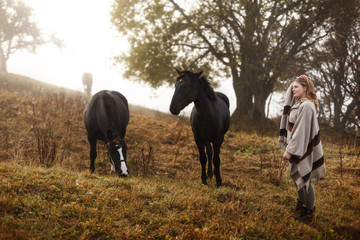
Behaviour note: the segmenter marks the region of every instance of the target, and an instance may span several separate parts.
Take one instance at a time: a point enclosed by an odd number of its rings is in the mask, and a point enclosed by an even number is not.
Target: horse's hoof
[[[221,181],[220,183],[217,183],[217,188],[220,188],[222,185]]]

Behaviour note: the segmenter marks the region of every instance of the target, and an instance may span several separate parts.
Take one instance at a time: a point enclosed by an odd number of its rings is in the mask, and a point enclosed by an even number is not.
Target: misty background
[[[46,34],[55,34],[57,38],[62,39],[64,46],[60,49],[52,44],[46,44],[39,46],[34,54],[24,50],[17,52],[11,56],[7,63],[8,72],[27,76],[45,82],[83,92],[81,77],[84,72],[92,73],[94,81],[92,88],[92,94],[104,89],[117,90],[126,96],[130,104],[138,105],[163,112],[169,113],[169,106],[173,92],[173,86],[162,86],[156,89],[150,87],[149,83],[131,81],[126,79],[122,76],[125,70],[121,64],[115,64],[113,58],[118,55],[129,50],[129,43],[120,35],[111,22],[110,10],[113,0],[94,0],[90,1],[82,0],[73,1],[69,0],[25,0],[25,4],[33,9],[33,17],[41,31]],[[221,80],[218,87],[214,90],[224,92],[230,98],[230,109],[232,113],[235,109],[236,101],[231,79]],[[270,105],[266,104],[269,108],[269,117],[274,117],[281,114],[281,108],[282,94],[274,93]],[[193,104],[184,109],[182,114],[189,115]]]

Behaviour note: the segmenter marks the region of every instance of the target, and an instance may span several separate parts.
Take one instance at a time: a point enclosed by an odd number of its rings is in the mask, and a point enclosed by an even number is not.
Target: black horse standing
[[[178,74],[176,81],[175,90],[170,106],[170,112],[175,115],[178,115],[182,109],[183,109],[193,101],[195,105],[192,110],[190,118],[191,125],[197,147],[199,151],[202,174],[201,175],[202,183],[206,185],[207,183],[207,177],[212,178],[212,164],[211,160],[213,159],[214,171],[216,178],[217,187],[222,186],[222,180],[220,174],[220,148],[225,134],[229,128],[230,122],[229,101],[227,97],[222,93],[214,91],[209,82],[205,77],[201,77],[202,72],[196,73],[188,71],[182,71],[176,70]],[[208,158],[208,175],[206,175],[206,166],[207,160]],[[205,153],[205,146],[206,148],[207,158]]]
[[[108,153],[110,157],[111,165],[120,176],[125,176],[129,174],[126,165],[126,158],[127,146],[125,140],[126,128],[129,121],[129,112],[127,99],[119,92],[104,90],[95,94],[85,108],[84,113],[84,122],[87,132],[90,145],[90,158],[91,160],[90,169],[93,173],[95,169],[95,160],[97,155],[96,148],[96,140],[103,140],[107,145]]]

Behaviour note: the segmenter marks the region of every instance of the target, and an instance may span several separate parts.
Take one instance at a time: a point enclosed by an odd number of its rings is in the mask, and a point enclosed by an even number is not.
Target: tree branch
[[[194,27],[193,29],[207,45],[209,47],[209,51],[220,61],[223,63],[225,63],[221,55],[217,52],[215,48],[203,34],[200,30],[199,28]],[[168,0],[172,3],[176,10],[178,10],[181,14],[186,20],[187,22],[193,26],[191,19],[186,14],[182,8],[173,0]]]

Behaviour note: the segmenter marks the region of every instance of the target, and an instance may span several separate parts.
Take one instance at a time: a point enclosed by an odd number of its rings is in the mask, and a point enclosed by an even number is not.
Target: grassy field
[[[224,186],[218,189],[214,179],[208,181],[208,187],[201,184],[198,154],[188,120],[134,106],[130,107],[130,121],[127,131],[129,177],[121,178],[109,173],[110,166],[103,143],[98,143],[98,157],[95,163],[95,174],[89,174],[89,146],[82,120],[82,113],[88,98],[81,93],[55,87],[16,75],[0,73],[0,239],[360,239],[360,156],[359,138],[331,138],[331,134],[324,132],[323,143],[327,167],[326,178],[314,184],[316,192],[316,217],[310,224],[294,221],[291,208],[296,202],[297,195],[286,165],[281,158],[283,151],[276,148],[277,136],[263,136],[237,131],[229,131],[226,135],[221,154],[221,170]]]

